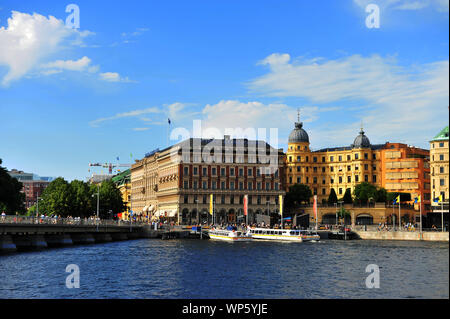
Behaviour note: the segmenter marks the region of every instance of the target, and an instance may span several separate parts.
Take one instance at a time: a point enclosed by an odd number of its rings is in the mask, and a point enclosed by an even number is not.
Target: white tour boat
[[[301,238],[302,236],[303,241],[309,241],[316,242],[320,240],[320,236],[316,231],[306,230],[293,230],[296,232],[300,232]]]
[[[210,238],[210,239],[215,240],[236,241],[251,241],[253,238],[251,234],[242,232],[240,231],[233,230],[211,229],[212,230],[208,230],[208,234]]]
[[[303,238],[299,230],[281,229],[256,228],[251,228],[250,233],[254,239],[270,240],[283,241],[287,241],[302,242]]]

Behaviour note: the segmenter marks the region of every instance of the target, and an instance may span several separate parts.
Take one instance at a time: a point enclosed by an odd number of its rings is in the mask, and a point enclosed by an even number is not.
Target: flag
[[[171,122],[170,118],[168,118],[168,119],[168,123],[170,126]]]
[[[248,195],[244,195],[244,215],[247,216],[248,208]]]
[[[414,203],[421,203],[421,198],[420,194],[417,198],[416,196]]]
[[[213,215],[213,194],[210,194],[210,215]]]
[[[438,198],[438,202],[441,203],[443,201],[443,197],[441,194]]]
[[[313,207],[314,215],[317,221],[317,195],[314,195],[314,200]]]
[[[133,156],[131,152],[130,155],[131,159]]]
[[[400,203],[400,195],[398,195],[395,199],[393,203],[395,204]]]
[[[279,195],[279,199],[280,211],[280,215],[283,216],[283,196],[281,195]]]
[[[117,161],[119,161],[119,157],[116,157]]]

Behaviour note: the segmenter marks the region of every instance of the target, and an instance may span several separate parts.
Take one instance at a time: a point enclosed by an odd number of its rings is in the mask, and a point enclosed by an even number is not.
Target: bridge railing
[[[45,217],[25,216],[10,216],[0,216],[0,223],[9,224],[30,224],[63,225],[90,225],[115,226],[130,225],[130,221],[118,220],[109,220],[90,218],[58,218],[46,216]],[[148,223],[141,222],[137,222],[133,221],[131,225],[145,225]]]

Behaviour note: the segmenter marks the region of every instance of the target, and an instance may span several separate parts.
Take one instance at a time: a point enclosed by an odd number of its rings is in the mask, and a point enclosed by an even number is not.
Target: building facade
[[[362,128],[350,146],[321,149],[316,151],[311,151],[309,137],[301,122],[296,122],[294,128],[289,137],[286,155],[286,192],[290,186],[299,183],[309,186],[313,194],[318,196],[318,202],[326,203],[333,188],[338,198],[342,198],[348,188],[353,195],[354,188],[362,182],[367,182],[384,188],[389,192],[407,193],[411,194],[410,205],[418,195],[422,195],[423,201],[423,213],[430,205],[430,178],[429,151],[399,143],[371,144]]]
[[[8,173],[11,177],[15,178],[23,184],[22,191],[25,195],[24,207],[28,210],[31,206],[36,205],[38,199],[42,194],[44,190],[54,178],[52,177],[41,177],[37,175],[32,173],[28,173],[14,169],[10,170],[12,171],[8,171]]]
[[[131,191],[131,173],[130,169],[127,170],[118,174],[112,178],[112,180],[118,188],[120,191],[122,195],[122,199],[126,207],[124,211],[120,213],[120,214],[119,218],[124,219],[128,219],[128,215],[130,210],[130,206],[131,202],[130,203]]]
[[[433,200],[442,196],[443,201],[448,208],[449,196],[449,127],[447,126],[430,141],[430,155],[431,177],[431,196]],[[442,204],[432,201],[432,206],[439,206]]]
[[[327,201],[332,188],[339,198],[344,196],[346,190],[349,189],[352,193],[356,185],[362,182],[369,182],[382,187],[381,168],[381,155],[380,151],[384,145],[371,145],[369,140],[362,129],[352,145],[345,147],[328,148],[315,151],[310,150],[309,136],[303,128],[302,122],[297,122],[294,129],[289,136],[288,145],[288,149],[286,153],[286,192],[290,186],[297,183],[301,183],[309,186],[313,194],[318,196],[318,201],[323,203]]]
[[[180,224],[195,224],[199,222],[211,222],[210,207],[212,194],[215,223],[233,223],[245,221],[243,210],[244,195],[248,195],[248,217],[250,223],[269,219],[271,213],[275,215],[279,213],[279,196],[285,194],[283,165],[284,155],[282,150],[275,149],[263,141],[250,141],[246,139],[233,139],[226,135],[223,139],[207,139],[191,138],[168,148],[147,153],[145,158],[136,162],[131,169],[131,185],[133,204],[133,210],[149,215],[153,219],[165,219]]]

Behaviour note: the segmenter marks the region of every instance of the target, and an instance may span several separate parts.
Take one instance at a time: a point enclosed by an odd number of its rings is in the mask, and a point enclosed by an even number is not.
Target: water
[[[263,242],[232,243],[212,241],[143,239],[139,240],[63,248],[0,256],[0,296],[6,298],[224,298],[449,298],[449,243],[384,241],[324,241],[317,243],[285,243]],[[367,264],[377,264],[380,269],[380,289],[366,289],[365,280],[368,275],[365,271]],[[65,270],[68,264],[78,264],[80,271],[80,289],[69,289],[65,286],[67,274]]]

